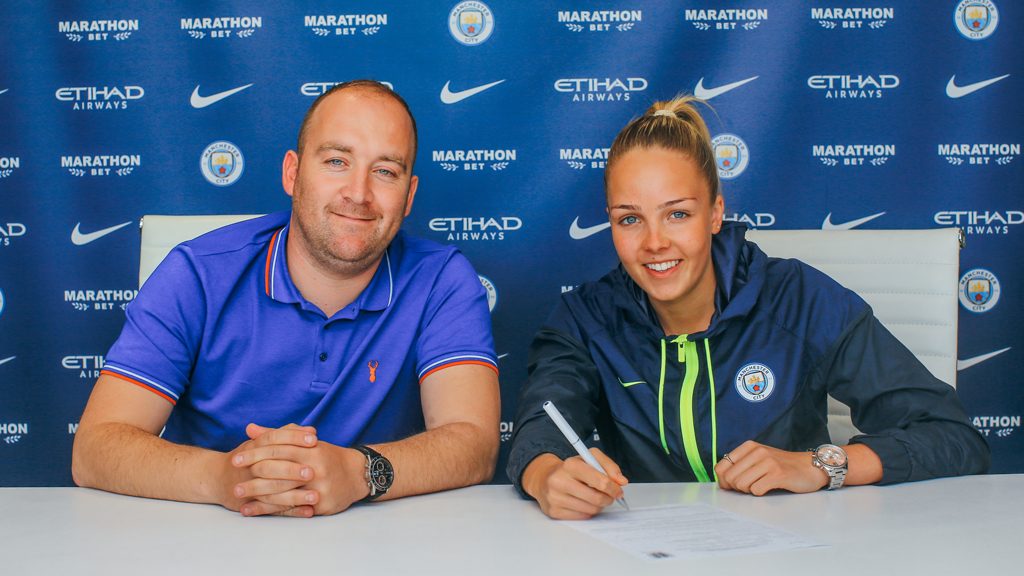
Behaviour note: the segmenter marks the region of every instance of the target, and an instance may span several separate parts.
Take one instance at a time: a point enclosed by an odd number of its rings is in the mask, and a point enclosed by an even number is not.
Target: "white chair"
[[[240,221],[257,217],[260,215],[198,215],[194,216],[160,215],[145,215],[140,222],[141,236],[139,279],[140,288],[163,259],[177,244],[194,238],[212,230]]]
[[[927,230],[752,230],[747,236],[771,256],[799,259],[821,270],[858,294],[870,304],[879,320],[920,359],[936,377],[954,387],[956,383],[959,253],[961,240],[959,228]],[[143,284],[148,276],[175,245],[218,227],[257,216],[252,215],[179,216],[146,215],[142,221],[142,241],[139,285]],[[829,427],[833,442],[843,444],[856,433],[847,406],[829,398]]]
[[[877,318],[939,379],[955,387],[956,375],[960,230],[956,228],[926,230],[752,230],[747,236],[771,256],[798,259],[819,269],[858,294],[871,305]],[[848,407],[829,397],[829,429],[833,441],[842,444],[850,437],[858,433],[851,420]]]

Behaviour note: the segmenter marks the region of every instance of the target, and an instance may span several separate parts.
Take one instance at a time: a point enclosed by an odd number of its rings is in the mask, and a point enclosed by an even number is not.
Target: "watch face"
[[[845,451],[837,446],[828,444],[819,447],[816,452],[816,456],[824,465],[832,467],[841,467],[845,465],[847,459]]]
[[[369,472],[370,478],[377,491],[383,492],[390,488],[393,481],[393,470],[390,464],[384,458],[376,458],[372,461]]]

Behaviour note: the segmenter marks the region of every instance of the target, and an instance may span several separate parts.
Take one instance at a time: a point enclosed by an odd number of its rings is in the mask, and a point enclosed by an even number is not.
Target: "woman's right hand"
[[[622,487],[629,483],[622,474],[619,466],[599,449],[591,448],[591,452],[608,474],[607,476],[588,465],[581,457],[576,456],[563,460],[550,453],[541,454],[529,464],[523,474],[522,484],[525,491],[538,501],[542,511],[552,519],[577,520],[590,518],[623,496]]]

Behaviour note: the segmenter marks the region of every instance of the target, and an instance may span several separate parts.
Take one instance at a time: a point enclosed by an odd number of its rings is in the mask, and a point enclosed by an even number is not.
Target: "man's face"
[[[414,155],[412,123],[403,107],[390,97],[365,89],[354,88],[341,91],[322,101],[311,117],[306,132],[301,158],[293,151],[287,152],[283,167],[283,186],[293,200],[293,237],[301,251],[327,271],[352,277],[376,265],[411,209],[418,179],[410,173]]]

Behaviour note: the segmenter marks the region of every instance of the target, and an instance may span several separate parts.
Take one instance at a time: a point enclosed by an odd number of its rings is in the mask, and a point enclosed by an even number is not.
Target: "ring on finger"
[[[722,458],[722,459],[727,461],[731,463],[731,464],[735,464],[735,463],[732,459],[729,453],[725,453]]]

